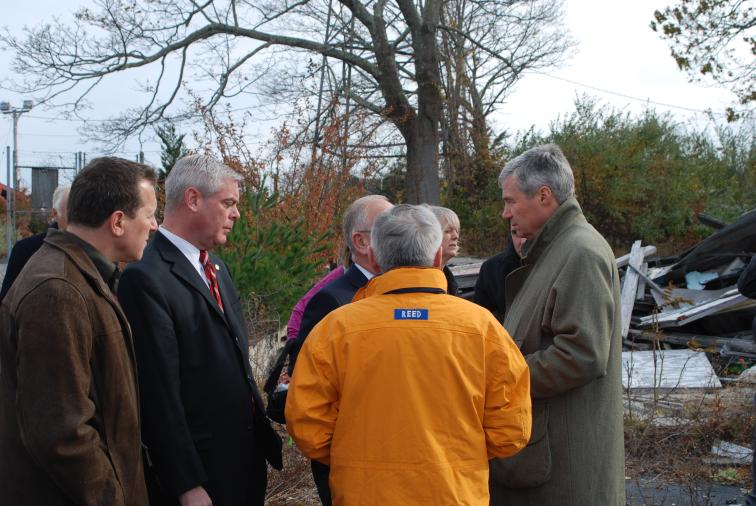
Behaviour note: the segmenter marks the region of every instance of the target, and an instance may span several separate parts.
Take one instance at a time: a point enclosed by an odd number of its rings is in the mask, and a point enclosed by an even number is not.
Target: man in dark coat
[[[43,232],[21,240],[16,243],[11,250],[1,288],[0,289],[0,302],[4,298],[10,287],[28,261],[35,252],[40,249],[48,230]],[[67,202],[70,186],[66,185],[57,187],[53,194],[52,222],[49,228],[65,230],[67,225]]]
[[[488,309],[499,321],[503,321],[506,310],[505,289],[506,285],[505,281],[508,274],[521,266],[520,250],[525,239],[510,234],[508,242],[504,251],[484,261],[479,271],[472,300],[477,304]]]
[[[550,144],[533,148],[505,164],[499,178],[504,204],[503,218],[509,221],[513,233],[526,239],[522,249],[522,267],[510,273],[506,280],[506,311],[504,327],[518,344],[530,369],[533,419],[531,441],[517,456],[491,461],[491,505],[546,506],[625,506],[623,411],[621,378],[620,283],[613,253],[606,241],[586,220],[574,195],[574,180],[571,167],[558,146]]]
[[[368,254],[372,225],[379,214],[393,206],[385,197],[378,195],[370,195],[358,199],[350,205],[343,217],[343,235],[350,251],[353,263],[343,276],[330,283],[314,295],[305,308],[299,333],[295,357],[311,330],[328,314],[335,309],[351,302],[357,290],[366,284],[368,280],[377,274],[368,259]],[[329,469],[327,465],[313,460],[311,464],[314,479],[322,504],[328,506],[332,503],[328,481]]]
[[[144,440],[151,463],[147,476],[151,504],[235,506],[260,505],[264,503],[267,480],[266,458],[276,467],[281,468],[281,442],[268,422],[248,359],[248,341],[240,301],[225,264],[206,250],[225,242],[239,214],[239,176],[231,169],[209,157],[194,154],[178,161],[166,180],[166,205],[164,222],[146,249],[142,260],[127,267],[120,282],[119,299],[133,328],[139,371]]]
[[[139,260],[151,231],[156,229],[155,171],[144,165],[118,158],[96,158],[77,175],[70,192],[68,231],[50,230],[42,246],[11,287],[0,309],[0,503],[11,505],[96,505],[147,506],[148,498],[144,480],[135,358],[129,325],[113,294],[118,278],[116,262]]]

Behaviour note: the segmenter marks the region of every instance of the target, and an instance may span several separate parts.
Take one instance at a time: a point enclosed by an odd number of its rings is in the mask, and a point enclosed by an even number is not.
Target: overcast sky
[[[566,23],[578,45],[576,54],[561,68],[552,70],[545,74],[527,74],[494,119],[494,131],[506,129],[512,132],[533,126],[544,131],[550,122],[573,111],[574,98],[585,93],[603,102],[635,114],[650,106],[660,112],[672,112],[680,122],[693,122],[704,126],[708,121],[700,111],[707,109],[719,112],[732,102],[734,95],[723,90],[688,83],[685,75],[678,70],[665,43],[648,27],[655,9],[662,9],[669,2],[645,0],[624,1],[592,0],[567,0]],[[72,165],[75,151],[87,151],[91,156],[97,153],[99,147],[85,142],[77,132],[80,123],[60,120],[54,111],[47,111],[40,107],[22,116],[19,122],[19,165],[54,163]],[[17,32],[25,25],[34,25],[52,15],[70,12],[83,1],[33,0],[4,9],[0,25]],[[99,91],[95,108],[86,116],[94,120],[106,118],[127,104],[131,83],[125,82],[120,86]],[[0,117],[0,144],[1,148],[0,181],[6,182],[6,145],[12,145],[12,122],[10,114]],[[120,156],[135,157],[140,148],[144,150],[147,161],[159,165],[159,147],[152,141],[142,145],[135,139],[126,143]],[[19,107],[25,97],[0,89],[0,99]],[[8,52],[0,52],[0,68],[7,74],[11,57]],[[21,174],[27,185],[30,178],[27,171]]]

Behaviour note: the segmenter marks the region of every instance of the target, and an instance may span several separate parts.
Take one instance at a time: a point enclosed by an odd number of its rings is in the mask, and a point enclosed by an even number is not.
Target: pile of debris
[[[676,256],[658,257],[656,246],[641,246],[641,241],[636,241],[628,255],[616,259],[622,277],[622,333],[626,350],[648,350],[660,341],[670,347],[685,347],[719,352],[723,356],[740,357],[756,360],[756,336],[752,327],[756,311],[756,300],[749,299],[740,294],[736,286],[738,277],[756,251],[756,208],[728,225],[705,215],[698,215],[701,222],[718,230],[693,247]],[[460,296],[471,300],[481,263],[480,259],[456,258],[450,266],[458,282]]]
[[[622,327],[624,343],[628,349],[639,350],[648,349],[657,342],[720,353],[724,356],[756,359],[756,337],[752,326],[756,312],[756,300],[749,299],[740,294],[736,286],[738,278],[756,250],[756,210],[751,210],[729,225],[702,216],[701,221],[718,229],[717,231],[690,249],[675,257],[655,257],[656,249],[652,246],[642,247],[640,241],[635,242],[629,254],[617,260],[622,274]]]

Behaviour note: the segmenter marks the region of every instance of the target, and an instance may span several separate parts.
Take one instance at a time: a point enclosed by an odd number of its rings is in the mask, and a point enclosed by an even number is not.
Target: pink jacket
[[[295,305],[287,325],[287,336],[288,340],[296,339],[300,329],[302,317],[307,304],[312,297],[322,288],[343,275],[345,271],[344,266],[338,266],[318,281]]]

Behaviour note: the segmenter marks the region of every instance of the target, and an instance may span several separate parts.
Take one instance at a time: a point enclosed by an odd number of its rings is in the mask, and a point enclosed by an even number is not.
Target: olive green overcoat
[[[525,243],[523,250],[523,266],[510,274],[506,281],[507,311],[503,325],[519,345],[530,369],[533,421],[531,441],[523,451],[513,457],[490,461],[491,505],[546,506],[620,506],[625,504],[624,477],[623,411],[621,377],[620,282],[612,250],[600,234],[587,222],[577,201],[571,197],[560,206],[533,240]]]

